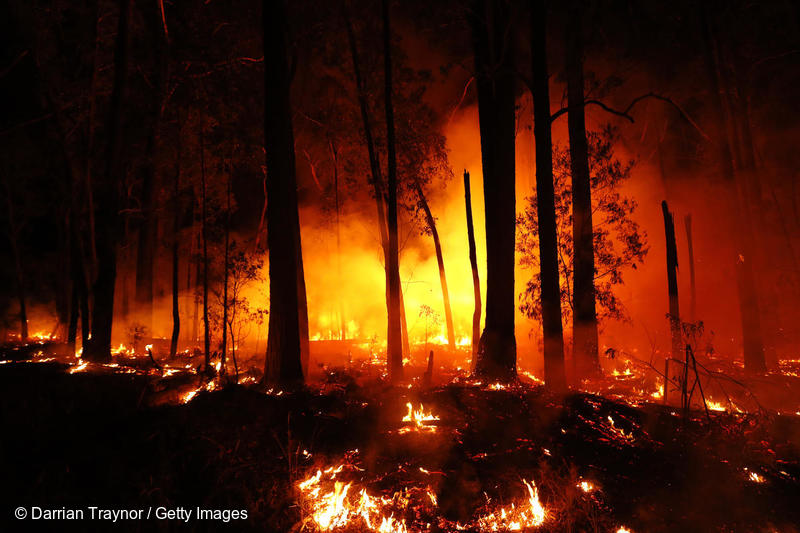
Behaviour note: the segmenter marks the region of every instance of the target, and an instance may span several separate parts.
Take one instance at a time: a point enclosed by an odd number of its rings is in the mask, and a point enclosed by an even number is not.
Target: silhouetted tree
[[[476,73],[484,191],[487,256],[487,298],[484,330],[481,336],[475,370],[475,374],[503,378],[514,376],[516,372],[516,345],[514,325],[515,303],[514,277],[515,229],[515,133],[514,46],[510,42],[510,4],[502,0],[475,0],[468,14],[472,30]]]
[[[536,190],[541,280],[541,310],[543,330],[543,346],[545,369],[545,381],[550,389],[561,390],[566,389],[566,379],[564,365],[564,347],[558,257],[558,245],[553,174],[551,120],[546,39],[547,39],[546,24],[547,11],[544,0],[532,0],[530,4],[531,10],[531,21],[532,91],[534,111],[534,126],[536,161]]]
[[[584,101],[582,1],[576,0],[571,5],[566,30],[567,37],[565,62],[567,82],[568,114],[568,128],[571,162],[572,187],[574,259],[573,290],[574,307],[573,322],[573,363],[578,377],[594,374],[600,371],[598,351],[598,328],[594,288],[595,266],[593,235],[592,205],[587,143],[586,138]]]
[[[93,302],[91,325],[91,338],[84,349],[83,356],[92,361],[109,361],[111,357],[110,349],[113,319],[115,286],[117,267],[117,243],[120,231],[120,221],[119,210],[122,180],[125,169],[123,158],[123,118],[127,79],[129,47],[128,38],[130,7],[131,0],[121,0],[120,5],[118,27],[114,57],[114,75],[109,110],[104,174],[95,184],[95,245],[97,257],[97,270],[92,292]]]
[[[291,75],[287,55],[287,26],[285,6],[283,0],[264,0],[262,4],[265,84],[265,148],[267,175],[267,229],[269,252],[270,306],[264,379],[269,383],[289,384],[303,381],[301,344],[308,341],[306,329],[305,339],[301,338],[301,322],[308,318],[299,316],[301,312],[306,312],[305,293],[298,208],[294,144],[290,98]]]

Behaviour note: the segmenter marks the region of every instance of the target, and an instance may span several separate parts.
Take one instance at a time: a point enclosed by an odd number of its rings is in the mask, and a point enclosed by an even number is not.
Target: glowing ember
[[[612,417],[608,415],[607,419],[610,425],[611,430],[619,437],[627,441],[634,441],[634,436],[630,433],[626,433],[623,429],[616,426],[614,421]]]
[[[622,526],[616,530],[616,533],[632,533],[631,530],[626,527]]]
[[[579,482],[577,486],[585,493],[589,493],[595,490],[595,488],[594,484],[589,481],[584,480],[580,482]]]
[[[88,361],[84,361],[76,366],[73,366],[69,371],[71,374],[84,371],[87,367],[88,365]]]
[[[195,396],[198,392],[198,390],[192,390],[185,394],[181,397],[181,403],[189,403]]]
[[[763,476],[754,471],[750,471],[746,468],[745,467],[744,471],[748,474],[748,478],[750,482],[757,483],[763,483],[767,480]]]

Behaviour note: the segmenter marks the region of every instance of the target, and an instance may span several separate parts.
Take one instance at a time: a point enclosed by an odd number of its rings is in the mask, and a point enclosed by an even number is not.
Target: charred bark
[[[231,186],[230,172],[227,179],[226,198],[226,211],[225,226],[224,249],[223,266],[224,264],[223,281],[223,307],[222,330],[221,363],[221,373],[226,374],[226,360],[228,344],[228,327],[229,305],[228,296],[229,274],[230,267],[229,263],[230,233]]]
[[[281,1],[266,0],[262,3],[264,56],[265,60],[265,151],[267,173],[267,234],[269,250],[270,309],[264,379],[268,383],[289,384],[303,381],[301,324],[300,313],[306,306],[298,300],[306,293],[300,282],[304,278],[303,271],[298,208],[293,128],[291,116],[290,89],[291,77],[287,57],[285,4]]]
[[[752,251],[753,245],[748,221],[747,210],[743,208],[741,185],[737,179],[733,163],[733,154],[729,136],[728,119],[721,93],[722,85],[719,70],[719,58],[715,41],[704,5],[700,4],[701,31],[703,40],[703,53],[712,93],[712,108],[717,137],[718,155],[723,177],[726,184],[727,202],[729,207],[728,220],[734,246],[734,255],[733,260],[739,297],[739,305],[743,343],[745,369],[752,373],[760,373],[766,371],[766,366],[759,312],[759,303],[753,266],[754,255]]]
[[[18,317],[20,324],[20,342],[27,342],[29,335],[28,329],[27,306],[25,279],[24,270],[18,240],[18,227],[14,215],[14,202],[11,197],[10,187],[6,187],[6,205],[7,215],[9,219],[9,226],[8,237],[10,242],[15,268],[15,276],[17,297],[19,309]]]
[[[93,361],[108,361],[112,358],[110,353],[116,276],[117,246],[120,230],[119,207],[123,175],[125,168],[123,160],[123,131],[122,126],[127,79],[129,48],[128,37],[130,8],[131,0],[123,0],[120,4],[120,9],[114,59],[114,76],[109,108],[108,141],[105,160],[105,172],[102,180],[96,186],[95,199],[101,200],[96,207],[95,223],[97,270],[93,286],[93,304],[91,326],[91,337],[84,350],[84,357]]]
[[[179,301],[179,263],[181,204],[180,201],[180,184],[182,149],[182,139],[179,120],[178,124],[176,160],[173,193],[173,224],[172,247],[172,319],[173,323],[170,346],[170,359],[176,356],[181,327]]]
[[[678,263],[675,231],[673,215],[668,209],[668,205],[666,201],[662,201],[661,205],[664,221],[666,245],[666,261],[668,284],[669,312],[668,316],[670,325],[672,345],[672,357],[676,360],[680,360],[684,352],[682,338],[677,277]]]
[[[472,322],[472,337],[471,341],[472,353],[472,369],[474,372],[480,341],[481,299],[480,279],[478,270],[474,228],[471,201],[470,176],[468,172],[464,169],[464,181],[468,243],[473,285],[474,307]]]
[[[487,298],[485,326],[480,340],[475,372],[479,375],[509,379],[516,374],[515,305],[514,277],[515,229],[515,109],[513,44],[507,42],[511,20],[508,3],[499,0],[476,0],[470,13],[477,80],[478,104],[484,186],[487,262]]]
[[[687,240],[690,282],[690,315],[689,320],[693,322],[696,320],[696,288],[695,269],[693,243],[692,232],[692,219],[691,214],[687,214],[684,219]]]
[[[389,248],[390,250],[388,225],[386,210],[384,206],[385,196],[383,189],[383,182],[379,160],[373,138],[368,106],[367,89],[360,68],[360,61],[352,23],[343,3],[342,15],[348,38],[353,66],[360,111],[362,119],[365,141],[367,147],[371,173],[371,184],[376,204],[376,209],[384,259],[384,267],[386,275],[385,295],[388,309],[390,299]],[[404,351],[408,354],[409,348],[406,320],[402,294],[402,286],[399,291],[401,332]],[[402,366],[402,354],[400,360]]]
[[[451,305],[441,244],[439,234],[436,227],[435,221],[422,188],[418,180],[415,180],[414,184],[420,204],[425,214],[427,223],[433,239],[437,261],[444,308],[448,342],[451,351],[455,351],[456,343],[452,312]]]
[[[553,173],[551,120],[546,40],[546,8],[544,0],[531,0],[532,94],[533,98],[536,163],[537,216],[539,232],[539,248],[541,272],[541,298],[545,379],[547,386],[554,390],[566,390],[564,355],[564,348],[558,256],[558,244]]]
[[[594,281],[595,271],[590,173],[585,125],[583,61],[582,15],[581,10],[576,2],[572,8],[567,26],[566,61],[568,109],[568,129],[572,184],[573,228],[574,255],[573,260],[573,362],[577,379],[599,373],[598,334]]]
[[[392,102],[392,74],[390,17],[388,0],[382,0],[384,54],[385,100],[385,111],[387,132],[388,206],[387,220],[389,249],[388,254],[387,271],[389,291],[388,310],[387,352],[390,380],[396,381],[402,378],[403,365],[402,336],[400,305],[400,290],[397,207],[397,171],[394,114]]]
[[[207,375],[211,375],[210,347],[211,343],[210,334],[210,324],[208,312],[208,294],[209,290],[208,269],[208,257],[207,200],[207,194],[206,185],[204,124],[201,124],[199,140],[200,144],[201,188],[201,230],[202,252],[202,307],[204,331],[204,371]]]

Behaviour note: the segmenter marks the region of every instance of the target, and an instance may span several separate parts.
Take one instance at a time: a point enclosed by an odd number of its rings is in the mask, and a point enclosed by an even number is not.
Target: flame
[[[652,393],[651,392],[651,397],[655,399],[663,399],[664,397],[664,385],[662,382],[659,386],[658,390]]]
[[[722,404],[709,399],[709,400],[706,401],[707,406],[709,410],[723,412],[727,410],[725,406]]]
[[[309,514],[305,522],[312,522],[319,531],[331,531],[339,529],[357,529],[363,531],[375,531],[381,533],[408,533],[405,519],[395,518],[394,511],[404,511],[409,503],[409,498],[398,492],[391,498],[371,496],[365,488],[358,489],[353,483],[336,480],[336,476],[345,469],[346,464],[339,464],[323,471],[318,469],[315,474],[296,485],[304,498],[304,505]],[[428,495],[435,506],[435,495],[428,489]]]
[[[748,468],[744,468],[745,472],[748,473],[748,480],[754,483],[763,483],[766,481],[765,477],[757,473],[758,472],[750,471]]]
[[[133,349],[128,347],[121,342],[117,348],[111,348],[111,353],[113,356],[117,356],[121,355],[130,356],[134,354]]]
[[[85,371],[88,365],[88,361],[84,361],[79,364],[75,366],[72,367],[69,371],[70,374]]]
[[[524,528],[537,527],[543,524],[549,515],[539,500],[538,491],[534,481],[529,482],[523,479],[524,484],[528,491],[529,496],[527,501],[522,503],[518,506],[514,503],[509,507],[502,507],[498,510],[477,519],[477,526],[479,530],[496,531],[501,530],[518,531]]]
[[[620,526],[616,531],[616,533],[632,533],[631,530],[624,526]]]
[[[430,412],[426,412],[424,407],[421,403],[418,410],[414,410],[412,403],[408,402],[406,406],[408,410],[407,414],[402,418],[402,422],[413,423],[413,426],[401,428],[400,433],[405,433],[413,430],[435,432],[436,430],[436,425],[432,423],[440,420],[439,416],[434,415]]]
[[[583,480],[576,485],[584,492],[589,493],[595,490],[595,487],[593,483],[589,481]]]

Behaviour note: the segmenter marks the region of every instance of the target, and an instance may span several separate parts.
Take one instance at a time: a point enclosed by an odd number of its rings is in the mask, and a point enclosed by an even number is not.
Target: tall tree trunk
[[[553,173],[549,83],[546,44],[546,8],[544,0],[531,0],[532,94],[533,98],[536,163],[537,214],[539,233],[539,248],[541,271],[541,297],[545,378],[547,386],[554,390],[566,390],[564,348],[558,256],[558,244]]]
[[[141,204],[143,219],[139,227],[139,232],[136,269],[136,292],[137,314],[142,318],[150,336],[155,336],[153,329],[153,273],[158,221],[154,207],[154,199],[157,188],[157,176],[156,166],[160,137],[160,127],[163,115],[164,103],[168,91],[169,73],[169,51],[165,24],[157,24],[165,21],[162,4],[157,11],[153,9],[146,14],[145,19],[150,21],[156,43],[155,50],[157,61],[151,106],[153,117],[148,134],[146,148],[147,153],[142,170]]]
[[[176,163],[174,179],[173,198],[173,224],[172,247],[172,318],[173,325],[170,346],[170,358],[176,357],[181,325],[180,320],[179,297],[179,259],[181,206],[180,199],[180,184],[182,149],[182,134],[180,126],[180,120],[178,120]]]
[[[343,17],[348,37],[353,65],[355,79],[366,144],[370,163],[371,175],[371,183],[376,204],[376,209],[384,259],[384,267],[386,275],[385,295],[388,309],[390,299],[389,274],[389,235],[386,212],[384,205],[385,198],[383,190],[383,183],[379,159],[375,148],[368,109],[367,90],[360,69],[360,62],[352,24],[343,3]],[[409,353],[407,328],[401,287],[399,292],[401,332],[403,345],[405,352]]]
[[[194,305],[192,327],[192,342],[194,343],[198,342],[199,334],[200,310],[201,294],[202,264],[202,260],[197,260],[195,266],[195,276],[192,294],[194,297]]]
[[[514,273],[515,261],[515,106],[513,45],[507,41],[511,21],[508,4],[501,0],[476,0],[470,14],[475,56],[484,189],[487,259],[487,298],[485,326],[481,337],[475,371],[479,375],[502,378],[512,377],[516,374],[515,307]]]
[[[590,174],[585,124],[583,61],[582,14],[580,9],[573,7],[567,26],[566,60],[568,109],[568,129],[572,182],[574,256],[573,261],[573,361],[577,378],[600,373],[598,349],[598,325],[596,309],[594,280],[595,272]]]
[[[672,345],[672,357],[676,360],[681,360],[684,351],[682,339],[677,276],[678,265],[677,250],[673,214],[668,210],[668,205],[666,201],[662,201],[661,205],[665,228],[666,248],[666,260],[668,284],[669,310],[669,317]]]
[[[262,4],[263,14],[263,40],[265,64],[265,150],[267,174],[267,235],[269,250],[270,307],[264,380],[268,383],[287,384],[303,381],[302,345],[308,338],[303,339],[300,314],[306,303],[298,300],[306,293],[300,281],[304,279],[302,261],[297,192],[293,129],[291,115],[290,92],[291,76],[287,59],[286,13],[283,1],[265,0]]]
[[[456,347],[456,342],[451,305],[440,239],[436,226],[435,221],[419,181],[415,180],[414,184],[420,204],[425,214],[427,223],[433,238],[439,273],[445,315],[448,343],[451,351],[455,351]]]
[[[741,145],[740,149],[742,166],[741,171],[743,202],[751,220],[750,239],[753,244],[753,256],[755,261],[756,289],[759,296],[760,314],[763,326],[765,361],[768,366],[775,367],[778,361],[776,345],[782,334],[783,328],[781,324],[782,315],[778,312],[779,308],[774,284],[769,282],[767,272],[774,267],[773,262],[774,254],[770,242],[765,215],[769,209],[764,201],[760,169],[757,163],[750,119],[749,88],[748,81],[734,72],[732,76],[736,83],[735,91],[736,97],[730,108],[731,121],[735,123],[734,129],[739,132],[737,136]]]
[[[201,186],[201,230],[202,252],[202,307],[204,331],[204,370],[207,375],[212,375],[210,345],[211,347],[210,330],[210,324],[208,312],[208,294],[209,290],[208,269],[208,247],[207,210],[207,200],[204,139],[204,129],[205,125],[201,124],[200,134],[199,138],[200,142]]]
[[[18,243],[18,235],[19,231],[14,214],[14,202],[11,196],[11,191],[10,187],[6,187],[6,209],[9,220],[9,226],[8,237],[10,242],[15,268],[17,296],[19,309],[20,333],[20,341],[24,343],[27,342],[29,337],[24,270],[22,264],[22,260]]]
[[[684,219],[685,228],[686,232],[688,249],[688,255],[690,279],[690,316],[689,320],[693,322],[696,320],[696,290],[695,267],[692,232],[692,219],[691,214],[687,214]]]
[[[80,242],[81,236],[78,227],[79,217],[73,208],[70,217],[70,234],[71,238],[70,251],[70,268],[72,283],[72,303],[70,307],[70,317],[67,337],[67,341],[74,354],[77,337],[77,329],[78,319],[80,316],[82,327],[82,346],[85,346],[90,331],[89,326],[88,298],[85,271],[83,263],[84,257]],[[73,202],[73,207],[78,204]]]
[[[335,211],[337,259],[337,280],[341,287],[343,280],[342,274],[341,251],[340,201],[339,190],[338,157],[337,149],[334,141],[330,138],[329,143],[333,168]],[[338,301],[339,329],[339,340],[342,341],[346,340],[347,331],[343,305],[343,298],[341,294]]]
[[[223,267],[224,268],[223,277],[223,307],[222,330],[222,342],[221,371],[224,375],[226,372],[226,360],[228,344],[228,327],[229,305],[228,296],[229,274],[230,218],[231,181],[229,168],[226,192],[226,208],[225,229]]]
[[[390,380],[396,381],[402,378],[403,366],[402,333],[400,305],[400,290],[397,206],[397,171],[394,114],[392,102],[392,89],[391,35],[389,7],[389,0],[382,0],[384,55],[385,97],[385,111],[387,132],[388,204],[387,222],[389,247],[388,252],[387,271],[389,291],[389,298],[387,304],[388,315],[387,338],[387,354]]]
[[[480,339],[481,301],[481,296],[480,281],[478,269],[471,199],[470,176],[468,172],[464,169],[464,181],[466,212],[468,243],[473,285],[474,307],[472,322],[472,336],[471,340],[472,356],[471,366],[473,371],[475,370]]]
[[[101,362],[111,360],[111,339],[113,320],[115,284],[116,280],[117,243],[120,230],[119,208],[121,189],[125,167],[123,160],[123,130],[122,126],[127,79],[129,47],[128,38],[130,6],[132,0],[121,0],[118,27],[114,58],[114,77],[109,107],[108,142],[105,161],[105,174],[102,181],[96,185],[97,192],[96,199],[101,199],[96,209],[95,223],[96,227],[97,272],[93,288],[93,304],[91,326],[91,338],[84,350],[84,357],[90,360]]]
[[[741,185],[737,179],[733,164],[733,153],[730,143],[724,105],[721,94],[718,53],[704,6],[701,2],[700,7],[701,29],[703,40],[703,50],[706,67],[712,91],[712,107],[717,136],[718,155],[728,197],[729,212],[728,221],[734,245],[734,261],[736,276],[742,332],[745,369],[752,373],[765,372],[766,366],[759,312],[759,302],[753,269],[753,260],[752,245],[747,210],[742,208]]]

